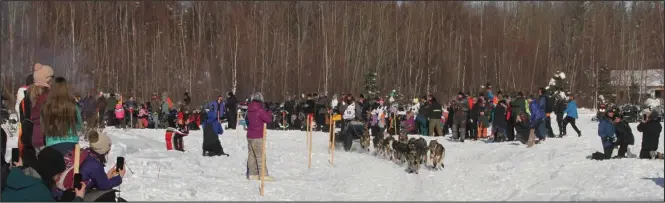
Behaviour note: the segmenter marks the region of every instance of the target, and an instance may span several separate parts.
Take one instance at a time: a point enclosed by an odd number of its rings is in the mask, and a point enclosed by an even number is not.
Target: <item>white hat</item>
[[[110,138],[106,135],[97,133],[98,132],[93,132],[89,135],[88,139],[90,143],[90,148],[97,153],[103,155],[103,154],[107,154],[110,150],[111,146],[111,142]]]

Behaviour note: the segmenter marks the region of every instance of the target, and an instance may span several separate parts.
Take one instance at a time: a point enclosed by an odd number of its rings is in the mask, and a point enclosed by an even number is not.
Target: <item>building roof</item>
[[[612,79],[610,85],[627,87],[634,83],[636,83],[644,87],[662,87],[665,82],[665,76],[663,73],[663,69],[648,69],[643,71],[637,70],[610,70],[610,76]]]

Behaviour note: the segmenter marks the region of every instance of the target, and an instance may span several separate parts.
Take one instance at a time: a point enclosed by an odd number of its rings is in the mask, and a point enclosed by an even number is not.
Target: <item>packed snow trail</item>
[[[583,133],[582,138],[572,135],[562,138],[551,138],[529,150],[518,142],[488,143],[483,141],[449,142],[449,136],[436,139],[446,147],[445,169],[438,171],[429,171],[429,165],[421,167],[419,175],[404,172],[405,166],[395,164],[386,158],[374,156],[369,153],[345,152],[337,147],[334,166],[329,164],[327,133],[313,132],[312,169],[307,169],[307,156],[306,133],[301,131],[269,131],[267,139],[267,166],[270,174],[277,179],[273,182],[266,182],[265,197],[259,197],[259,181],[247,181],[244,176],[247,151],[247,143],[243,129],[238,137],[233,130],[225,131],[220,138],[225,151],[231,156],[203,157],[201,151],[202,131],[193,131],[183,140],[187,152],[165,151],[164,130],[124,130],[112,128],[104,129],[115,143],[109,155],[107,169],[113,166],[116,156],[126,156],[126,165],[133,173],[128,172],[120,188],[122,197],[131,201],[249,201],[262,200],[285,201],[352,201],[356,200],[395,201],[422,201],[427,200],[450,201],[606,201],[613,200],[636,201],[644,200],[663,201],[664,162],[660,160],[623,159],[617,160],[595,161],[586,159],[591,153],[602,150],[600,139],[597,135],[597,122],[591,122],[592,112],[581,112],[578,124]],[[636,124],[631,124],[635,137],[635,145],[630,147],[633,154],[639,154],[642,135],[636,129]],[[16,147],[16,136],[9,141],[8,148]],[[658,151],[663,152],[663,135]],[[552,118],[557,135],[556,121]]]

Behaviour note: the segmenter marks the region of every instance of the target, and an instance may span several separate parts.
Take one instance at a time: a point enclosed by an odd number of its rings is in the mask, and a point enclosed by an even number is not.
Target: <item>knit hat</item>
[[[54,75],[53,69],[49,66],[36,63],[34,67],[33,77],[35,86],[39,86],[46,87],[50,87],[49,82],[53,79]]]
[[[111,147],[111,141],[109,137],[103,134],[100,134],[95,131],[93,131],[88,135],[88,139],[90,143],[90,148],[97,153],[101,155],[103,155],[109,152]]]
[[[50,147],[46,147],[40,152],[38,156],[38,160],[35,164],[34,168],[39,174],[43,178],[50,178],[56,175],[65,171],[66,166],[65,165],[64,155],[55,149]]]
[[[258,92],[257,92],[253,94],[252,93],[251,100],[256,101],[262,102],[263,101],[263,97],[262,93]]]

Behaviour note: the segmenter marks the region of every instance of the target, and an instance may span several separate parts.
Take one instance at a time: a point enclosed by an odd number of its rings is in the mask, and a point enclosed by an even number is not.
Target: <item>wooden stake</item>
[[[260,190],[260,195],[263,196],[264,196],[264,190],[265,186],[264,183],[265,175],[266,155],[266,144],[267,128],[267,124],[264,124],[263,132],[262,147],[262,155],[260,177],[261,181]]]
[[[80,155],[80,148],[79,144],[76,144],[74,147],[74,174],[75,174],[79,173],[79,169]]]
[[[308,115],[306,118],[306,138],[307,136],[306,144],[308,149],[309,147],[309,141],[310,137],[309,136],[309,132],[311,128],[311,125],[310,118]]]
[[[75,144],[74,149],[74,174],[79,174],[80,151],[80,147],[79,144]],[[76,183],[74,183],[74,179],[73,181],[72,179],[73,185],[76,185]]]
[[[240,115],[241,114],[237,113],[236,126],[236,131],[235,129],[236,133],[236,136],[239,137],[239,132],[238,128],[240,121],[239,123]],[[265,136],[265,128],[264,130],[264,138]]]
[[[308,134],[308,169],[311,168],[312,154],[312,130],[311,123],[312,119],[311,117],[309,122],[310,124],[310,128]]]
[[[333,149],[332,147],[332,143],[335,141],[330,139],[332,139],[332,135],[334,131],[333,124],[334,120],[333,122],[333,115],[334,114],[330,113],[329,124],[329,155]]]
[[[332,135],[333,142],[332,140],[331,155],[331,162],[330,160],[331,165],[334,165],[334,160],[335,144],[335,137],[336,133],[333,128]],[[333,121],[333,126],[337,126],[335,125],[336,121]]]

